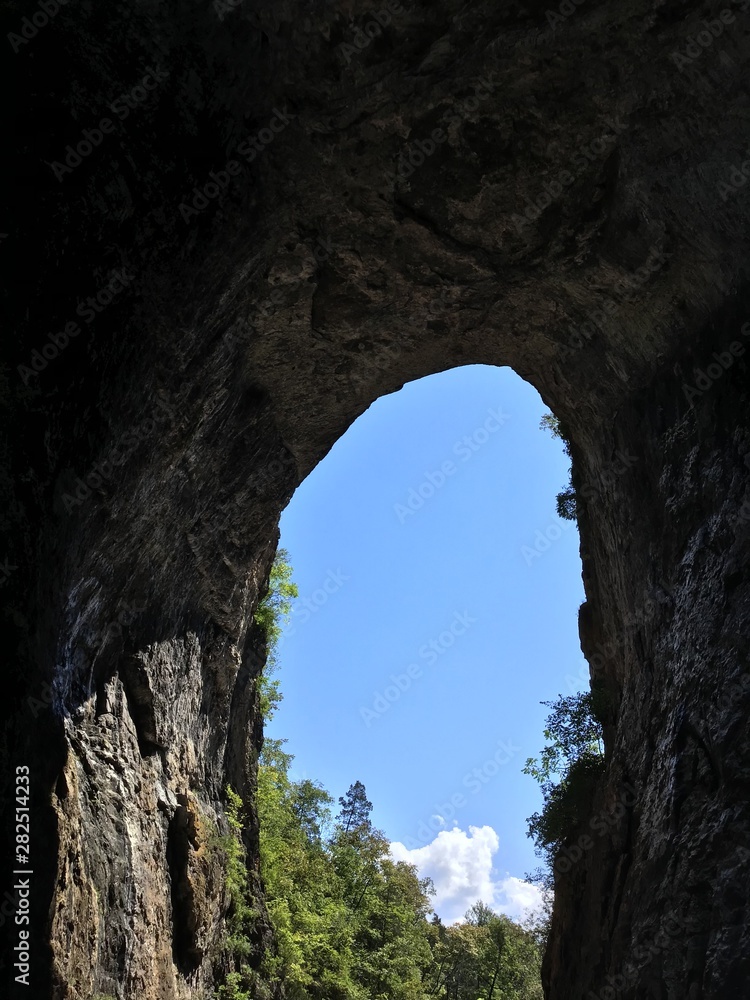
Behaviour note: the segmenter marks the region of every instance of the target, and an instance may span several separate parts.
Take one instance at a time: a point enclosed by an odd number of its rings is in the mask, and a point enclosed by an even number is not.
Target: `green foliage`
[[[226,814],[230,832],[221,842],[226,857],[225,882],[231,902],[228,918],[229,939],[227,943],[232,955],[243,958],[248,957],[251,951],[248,939],[258,915],[256,909],[251,904],[246,862],[246,854],[242,838],[243,823],[240,815],[243,805],[241,799],[228,784],[225,791],[227,799]]]
[[[338,798],[341,809],[338,819],[339,823],[343,828],[345,834],[351,829],[356,830],[361,827],[370,827],[369,815],[372,809],[372,804],[366,797],[365,786],[358,780],[350,786],[345,796]]]
[[[277,551],[270,573],[267,590],[255,610],[254,621],[262,630],[267,648],[266,664],[259,679],[260,710],[264,719],[270,720],[283,697],[280,692],[278,680],[271,680],[270,676],[277,668],[277,650],[285,622],[291,612],[293,599],[299,597],[298,586],[292,582],[292,568],[288,560],[290,555],[287,550],[282,548]]]
[[[252,1000],[250,992],[243,988],[244,977],[241,973],[233,972],[228,974],[224,983],[218,989],[216,996],[221,1000]]]
[[[282,750],[282,741],[266,740],[259,764],[258,806],[261,825],[261,871],[277,943],[277,954],[265,958],[264,976],[272,987],[282,987],[288,1000],[538,1000],[542,1000],[540,980],[541,949],[534,933],[495,913],[481,903],[471,909],[465,925],[445,928],[437,918],[430,922],[432,886],[429,880],[420,878],[414,866],[391,859],[388,840],[370,821],[371,806],[362,782],[355,782],[339,800],[341,808],[335,824],[329,827],[331,797],[311,781],[293,781],[288,774],[293,757]]]
[[[540,421],[540,429],[548,430],[553,436],[563,441],[565,453],[569,456],[570,452],[569,443],[563,431],[560,419],[551,412],[543,415]]]
[[[232,971],[214,994],[219,1000],[251,1000],[249,990],[252,986],[252,974],[246,962],[253,952],[250,939],[259,916],[257,908],[253,905],[246,862],[246,853],[242,837],[243,826],[242,815],[243,803],[241,798],[228,784],[225,789],[226,801],[225,812],[229,829],[227,835],[212,834],[209,845],[212,850],[218,850],[222,856],[225,886],[230,902],[226,920],[226,934],[224,948],[231,962],[240,964],[240,971]]]
[[[576,520],[578,516],[578,504],[576,491],[572,481],[572,464],[569,473],[568,485],[556,495],[556,508],[558,516],[563,519]],[[539,428],[547,430],[555,437],[563,442],[565,455],[571,457],[570,441],[564,432],[559,418],[550,412],[542,416]]]
[[[542,848],[551,848],[554,856],[560,847],[582,830],[589,815],[594,793],[603,770],[603,759],[600,755],[586,753],[572,763],[562,780],[551,788],[546,796],[542,812],[534,814],[529,820],[529,833]]]
[[[541,950],[534,934],[502,915],[496,914],[480,901],[467,912],[465,923],[445,928],[438,920],[431,925],[434,975],[429,995],[459,1000],[543,1000],[541,981]]]
[[[271,568],[267,590],[256,608],[254,619],[263,631],[269,651],[269,659],[275,659],[275,654],[282,632],[284,620],[290,615],[292,607],[292,600],[299,596],[297,585],[292,582],[292,568],[289,562],[289,552],[282,548],[277,551]]]
[[[577,520],[578,514],[578,506],[577,495],[572,482],[572,471],[569,476],[569,482],[567,487],[556,495],[556,510],[559,517],[563,519],[572,520]]]
[[[432,960],[427,934],[431,883],[419,878],[413,866],[391,860],[388,841],[369,821],[370,804],[363,784],[355,782],[339,801],[341,808],[337,823],[330,830],[330,795],[309,780],[291,781],[288,771],[292,758],[281,749],[281,741],[266,741],[260,760],[258,805],[261,824],[261,871],[278,946],[277,955],[267,958],[265,972],[271,981],[282,985],[288,1000],[369,1000],[376,997],[391,1000],[424,1000],[423,978]]]
[[[546,720],[544,736],[547,741],[538,758],[528,758],[523,771],[540,783],[544,799],[542,811],[528,818],[528,834],[535,842],[537,854],[546,859],[548,869],[535,878],[549,887],[555,858],[560,848],[581,829],[589,815],[593,795],[604,766],[601,725],[593,715],[594,700],[591,691],[560,697],[553,702],[541,702],[552,709]]]
[[[538,759],[531,758],[527,760],[524,772],[537,780],[543,787],[555,777],[563,778],[572,762],[587,753],[602,754],[601,727],[593,716],[593,702],[591,692],[582,692],[568,696],[561,695],[553,702],[541,702],[552,710],[547,718],[543,734],[547,743],[543,748]]]

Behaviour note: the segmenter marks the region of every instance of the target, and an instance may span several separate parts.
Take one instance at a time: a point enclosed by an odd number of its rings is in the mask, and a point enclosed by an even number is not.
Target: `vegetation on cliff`
[[[260,601],[254,615],[254,620],[263,632],[266,644],[266,661],[259,680],[259,690],[260,706],[264,719],[270,719],[282,697],[279,688],[279,680],[270,678],[278,670],[277,650],[284,624],[291,611],[293,599],[298,598],[298,589],[292,578],[292,568],[289,562],[289,553],[283,548],[278,550],[273,562],[266,592]]]
[[[253,971],[246,962],[256,913],[249,901],[240,832],[242,802],[230,789],[228,809],[231,831],[222,841],[227,863],[227,886],[231,900],[227,920],[226,950],[236,966],[215,993],[218,1000],[393,1000],[542,1000],[540,970],[545,931],[542,920],[525,928],[478,901],[466,914],[465,923],[446,926],[431,910],[432,885],[411,865],[391,859],[387,837],[372,826],[364,785],[356,781],[339,801],[340,809],[334,821],[331,816],[332,798],[321,786],[306,779],[293,781],[288,774],[293,757],[282,750],[282,741],[267,740],[259,767],[260,863],[268,912],[275,932],[276,951],[266,954],[261,970]]]
[[[559,518],[576,521],[578,513],[578,500],[573,481],[572,461],[568,476],[568,485],[556,495],[556,507]],[[553,436],[563,442],[564,451],[567,456],[571,457],[570,443],[562,427],[559,418],[550,412],[542,416],[540,423],[540,428],[548,430]]]
[[[592,692],[581,692],[570,696],[561,695],[553,702],[541,702],[552,709],[546,720],[544,736],[547,741],[538,758],[527,758],[524,772],[539,782],[543,795],[543,808],[527,819],[529,836],[534,840],[537,854],[544,858],[545,865],[529,878],[542,883],[548,889],[553,888],[555,860],[567,841],[580,831],[589,816],[592,798],[604,765],[601,725],[595,717]]]

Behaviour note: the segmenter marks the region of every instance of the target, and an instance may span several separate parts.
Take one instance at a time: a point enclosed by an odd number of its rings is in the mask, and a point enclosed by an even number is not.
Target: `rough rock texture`
[[[142,1000],[201,1000],[210,993],[228,900],[205,838],[206,823],[223,827],[222,790],[228,780],[250,804],[246,841],[257,855],[252,773],[260,738],[255,682],[263,652],[249,624],[276,545],[278,516],[297,485],[371,401],[418,377],[471,362],[510,366],[537,387],[571,436],[577,472],[586,603],[581,613],[581,639],[607,700],[607,772],[569,871],[561,873],[545,975],[552,1000],[598,997],[711,1000],[750,992],[747,883],[750,848],[747,655],[750,442],[747,357],[729,352],[750,317],[747,259],[750,186],[735,169],[748,159],[748,13],[741,3],[716,4],[635,2],[567,6],[551,27],[543,3],[406,2],[388,17],[359,0],[221,4],[92,4],[65,4],[32,38],[8,42],[19,79],[17,194],[0,248],[13,272],[4,375],[4,582],[7,678],[3,780],[21,763],[31,767],[34,874],[33,995],[87,1000],[97,992]],[[76,165],[75,148],[104,117],[115,123]],[[9,30],[19,35],[27,10],[9,7]],[[260,918],[255,961],[272,941]]]

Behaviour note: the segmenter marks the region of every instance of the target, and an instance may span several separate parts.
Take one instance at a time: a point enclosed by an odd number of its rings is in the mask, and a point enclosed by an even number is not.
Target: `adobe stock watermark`
[[[671,51],[670,58],[680,72],[694,64],[708,49],[712,47],[715,41],[724,34],[726,28],[736,22],[736,17],[734,12],[728,8],[723,8],[714,19],[708,20],[702,19],[693,34],[687,36],[687,43],[683,52],[679,49]],[[740,11],[744,12],[749,4],[745,1]]]
[[[375,371],[381,372],[386,371],[400,358],[403,352],[403,343],[394,340],[386,343],[368,344],[360,341],[357,345],[358,355],[355,369],[347,373],[346,377],[350,384],[358,388],[370,378]],[[406,322],[414,330],[425,330],[429,322],[437,320],[458,303],[452,299],[456,290],[452,285],[442,284],[439,294],[431,296],[425,308],[409,312]]]
[[[638,456],[630,454],[619,448],[615,453],[616,457],[597,471],[596,480],[583,483],[576,494],[590,501],[599,500],[604,488],[613,485],[616,480],[636,465],[639,461]]]
[[[217,14],[220,21],[224,20],[225,15],[239,8],[245,0],[213,0],[212,7]]]
[[[264,321],[270,319],[283,304],[288,295],[307,281],[307,275],[302,271],[298,276],[285,280],[282,285],[275,286],[267,297],[259,305],[255,306],[251,317],[238,318],[228,328],[222,338],[226,346],[230,349],[247,345],[250,337],[257,335],[258,331],[256,324],[260,325]],[[329,259],[333,251],[333,245],[330,239],[319,236],[312,245],[304,244],[318,266]]]
[[[534,546],[522,545],[521,552],[527,567],[531,565],[535,559],[539,558],[550,549],[553,543],[561,538],[565,532],[569,531],[574,522],[570,520],[555,519],[544,529],[537,529],[535,533]]]
[[[399,342],[377,344],[371,352],[367,350],[367,345],[363,343],[358,344],[357,368],[346,375],[351,385],[358,388],[370,378],[375,371],[380,372],[387,371],[401,356],[403,349]],[[443,285],[439,294],[431,297],[425,310],[420,310],[410,313],[406,323],[414,330],[427,330],[427,324],[438,319],[456,304],[452,299],[455,290],[450,285]]]
[[[152,415],[133,425],[118,438],[116,445],[110,448],[104,460],[96,463],[84,477],[77,477],[75,481],[75,495],[63,492],[62,499],[67,513],[80,506],[93,495],[93,491],[100,488],[106,480],[110,480],[116,467],[122,467],[140,445],[154,434],[159,424],[174,423],[175,413],[163,400],[158,399]]]
[[[598,642],[595,647],[587,647],[587,658],[582,664],[576,677],[566,673],[565,680],[571,692],[579,691],[581,684],[590,684],[590,668],[595,674],[601,674],[605,662],[612,659],[619,650],[631,643],[636,629],[640,628],[654,617],[660,608],[674,600],[673,591],[665,580],[656,581],[655,592],[662,594],[660,600],[649,596],[644,600],[641,608],[633,614],[627,613],[621,618],[622,628],[614,634],[611,640]]]
[[[596,833],[600,839],[605,836],[618,826],[629,810],[636,804],[638,798],[636,788],[627,782],[623,785],[617,801],[612,806],[590,818],[588,826],[591,833],[581,833],[573,843],[561,848],[556,855],[553,867],[554,875],[563,875],[569,873],[574,866],[578,864],[587,852],[593,847],[595,842],[591,834]]]
[[[371,15],[369,20],[356,30],[350,42],[344,42],[338,45],[336,51],[345,59],[347,66],[351,63],[352,57],[362,53],[367,49],[373,40],[383,34],[383,28],[387,27],[392,22],[394,14],[398,15],[405,12],[400,0],[388,0],[386,6]]]
[[[425,310],[410,313],[406,323],[413,329],[425,330],[429,322],[439,319],[448,310],[457,304],[452,299],[454,289],[448,285],[443,285],[439,295],[431,297]]]
[[[555,179],[543,183],[541,193],[532,200],[527,199],[527,206],[524,211],[523,215],[513,214],[512,219],[518,234],[522,234],[529,224],[539,218],[542,212],[563,195],[566,188],[570,188],[589,168],[592,163],[598,160],[616,143],[620,136],[629,126],[618,117],[613,120],[609,119],[603,120],[608,130],[589,143],[581,145],[571,158],[571,169],[562,169]]]
[[[639,457],[618,449],[615,459],[608,463],[597,471],[596,479],[587,481],[575,491],[576,502],[580,503],[581,498],[591,501],[598,500],[606,487],[610,486],[620,477],[638,463]],[[576,518],[566,519],[554,519],[544,530],[537,529],[533,546],[523,545],[520,549],[527,567],[551,548],[552,544],[563,536],[564,532],[568,531],[572,525],[577,523]]]
[[[393,510],[402,525],[408,517],[412,516],[424,506],[425,502],[433,497],[460,468],[452,459],[445,459],[438,470],[426,471],[422,482],[416,487],[409,488],[405,504],[394,503]],[[470,434],[464,436],[453,445],[452,453],[464,463],[468,462],[510,418],[508,414],[503,413],[501,409],[489,411],[484,423]]]
[[[750,0],[731,0],[731,7],[726,7],[712,19],[705,19],[692,25],[684,48],[672,50],[670,54],[671,61],[679,70],[678,80],[684,82],[690,93],[705,92],[717,93],[717,88],[723,93],[742,82],[744,66],[727,52],[729,36],[736,34],[734,11],[743,15],[750,6]],[[715,44],[721,35],[723,43]]]
[[[412,687],[413,683],[425,674],[421,663],[411,662],[403,673],[390,675],[389,679],[392,683],[386,686],[382,692],[376,692],[371,707],[360,707],[360,716],[368,728],[383,715]],[[456,612],[448,627],[437,636],[419,647],[418,658],[425,661],[431,666],[435,665],[440,657],[455,644],[457,638],[465,634],[472,624],[476,623],[477,619],[470,616],[468,612]]]
[[[717,186],[717,190],[721,197],[722,202],[726,202],[727,199],[735,194],[745,186],[750,175],[750,159],[747,159],[738,166],[732,164],[727,181],[721,181]]]
[[[584,4],[587,0],[562,0],[556,11],[548,9],[546,12],[547,21],[553,33],[571,17],[576,13],[578,8]]]
[[[407,837],[403,845],[410,850],[417,849],[431,842],[440,831],[446,828],[449,821],[455,818],[457,812],[468,804],[469,798],[462,792],[455,792],[445,801],[435,805],[434,812],[427,821],[421,822],[416,832],[416,838]],[[478,794],[496,777],[502,767],[511,761],[521,751],[520,747],[514,745],[512,741],[499,740],[495,752],[480,764],[464,774],[461,785],[472,795]]]
[[[738,706],[745,703],[750,695],[750,674],[744,674],[737,680],[732,682],[729,686],[722,688],[716,703],[720,710],[725,712]]]
[[[195,186],[191,192],[192,198],[191,202],[184,201],[179,204],[179,211],[184,221],[189,222],[192,217],[197,216],[208,207],[211,201],[219,197],[220,193],[228,187],[233,179],[241,174],[243,166],[239,159],[229,158],[222,169],[209,172],[209,180],[200,187]],[[245,137],[236,147],[236,152],[245,159],[247,164],[252,163],[274,140],[289,124],[293,116],[273,108],[273,116],[266,127]]]
[[[15,769],[15,865],[13,869],[16,904],[14,923],[17,929],[17,944],[13,946],[14,968],[18,970],[14,981],[26,986],[30,986],[31,964],[31,946],[29,926],[31,922],[31,883],[34,872],[32,867],[33,859],[31,848],[31,818],[30,809],[31,793],[30,770],[28,765],[18,765]]]
[[[571,335],[569,341],[560,345],[561,358],[571,356],[593,338],[598,329],[606,329],[607,322],[621,311],[625,303],[637,302],[638,295],[654,274],[664,267],[672,255],[661,250],[652,249],[643,264],[628,275],[617,280],[612,287],[613,294],[620,296],[620,302],[606,295],[599,300],[599,305],[588,310],[585,320],[576,327],[569,323],[567,329]]]
[[[248,482],[253,484],[256,490],[261,491],[273,483],[280,477],[286,478],[291,473],[295,473],[297,469],[297,464],[293,454],[285,450],[279,452],[279,457],[274,457],[264,466],[253,472],[248,478]]]
[[[599,993],[588,991],[586,1000],[615,1000],[626,990],[630,989],[637,984],[641,970],[657,957],[675,945],[678,940],[697,931],[693,921],[676,913],[669,913],[660,918],[658,931],[649,942],[637,945],[632,949],[632,959],[624,963],[620,972],[606,977],[604,986]]]
[[[683,383],[682,390],[687,401],[692,404],[695,397],[700,397],[712,388],[715,383],[733,366],[737,358],[742,357],[746,351],[746,346],[737,340],[733,340],[728,346],[726,350],[712,353],[712,361],[702,369],[694,368],[694,385]],[[750,337],[750,322],[745,322],[741,328],[741,334],[745,337]]]
[[[313,590],[311,594],[298,599],[293,605],[291,611],[293,623],[290,628],[284,628],[280,643],[288,636],[295,635],[297,623],[303,626],[326,605],[332,596],[339,592],[346,582],[350,581],[351,577],[343,573],[341,568],[334,570],[328,570],[326,577],[320,586]]]
[[[31,17],[25,15],[21,20],[20,34],[11,31],[7,36],[14,53],[18,53],[23,45],[27,45],[38,34],[39,30],[46,26],[56,15],[62,6],[66,6],[69,0],[40,0],[37,10],[32,13]]]
[[[291,291],[296,289],[305,282],[306,278],[302,274],[285,283],[280,287],[275,287],[267,298],[257,308],[253,316],[254,322],[267,319],[283,304],[285,296]],[[332,241],[319,236],[311,247],[308,247],[316,263],[320,265],[329,259],[333,251]]]
[[[375,373],[381,373],[389,370],[397,359],[401,356],[402,348],[400,344],[393,342],[385,344],[377,344],[371,352],[364,343],[358,343],[357,367],[353,370],[348,372],[346,377],[351,386],[358,389],[364,385]]]
[[[57,180],[61,182],[104,142],[106,136],[115,133],[115,124],[109,117],[102,117],[95,127],[82,129],[82,137],[75,145],[69,144],[65,150],[64,162],[56,160],[49,165]],[[143,79],[130,92],[122,94],[107,107],[122,121],[149,96],[149,92],[156,90],[161,82],[169,77],[168,72],[148,67]],[[147,83],[150,77],[153,81],[153,86]]]
[[[738,524],[741,522],[745,523],[750,521],[750,500],[746,499],[739,508],[735,519],[735,523]],[[7,577],[7,562],[3,568],[4,574],[0,582],[1,584]],[[14,569],[18,567],[10,567]]]
[[[29,365],[18,365],[17,370],[24,384],[28,385],[31,377],[44,371],[52,360],[56,359],[72,340],[82,332],[80,325],[72,320],[67,322],[60,331],[48,334],[48,341],[39,348],[32,349]],[[120,294],[135,280],[136,275],[121,268],[113,272],[112,276],[105,286],[77,306],[76,315],[89,324]]]
[[[397,174],[402,179],[407,179],[432,156],[441,144],[448,140],[448,132],[439,127],[432,130],[429,138],[422,140],[418,139],[407,145],[400,153]],[[489,97],[500,83],[493,80],[495,73],[493,72],[476,80],[474,96],[463,100],[455,105],[453,111],[446,116],[447,128],[461,124],[464,118],[477,110],[481,102]]]

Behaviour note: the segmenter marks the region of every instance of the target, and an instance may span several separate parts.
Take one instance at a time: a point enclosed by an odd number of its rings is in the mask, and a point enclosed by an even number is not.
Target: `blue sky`
[[[355,423],[296,492],[281,519],[281,545],[288,549],[300,595],[279,648],[280,677],[284,700],[266,731],[295,756],[293,776],[319,780],[337,799],[355,779],[363,782],[373,803],[373,822],[394,842],[393,855],[419,865],[437,884],[436,910],[446,922],[458,919],[477,897],[514,917],[537,899],[518,879],[538,865],[524,820],[542,804],[538,786],[521,772],[526,758],[539,752],[547,709],[539,703],[584,688],[588,673],[578,643],[577,612],[583,597],[577,526],[556,516],[555,495],[567,482],[568,460],[559,441],[538,426],[545,407],[537,392],[508,368],[467,366],[422,379],[378,400]]]

